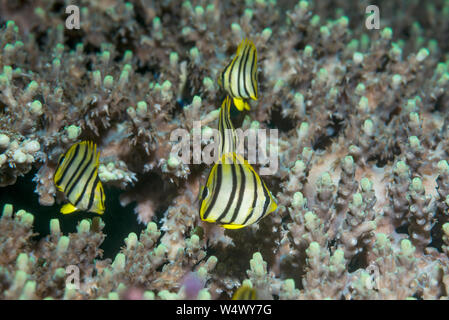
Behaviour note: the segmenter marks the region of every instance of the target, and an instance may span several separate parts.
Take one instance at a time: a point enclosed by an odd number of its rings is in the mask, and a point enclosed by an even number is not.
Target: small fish
[[[210,172],[205,185],[200,194],[200,216],[203,221],[221,224],[222,227],[229,229],[238,229],[255,223],[270,213],[276,210],[277,206],[271,194],[263,181],[248,162],[240,155],[233,153],[228,153],[222,155],[212,168]]]
[[[232,300],[257,300],[257,294],[256,289],[253,288],[246,284],[243,284],[241,287],[236,290],[232,297]]]
[[[71,146],[67,152],[60,157],[54,178],[54,182],[58,190],[65,194],[70,203],[64,205],[61,209],[61,213],[68,214],[80,210],[103,214],[105,208],[104,204],[105,196],[102,184],[98,176],[98,169],[100,152],[97,152],[95,143],[88,141],[82,141]]]
[[[257,100],[258,96],[257,87],[257,50],[252,40],[244,39],[237,48],[237,52],[234,58],[223,70],[218,79],[219,84],[233,99],[236,108],[240,111],[244,109],[250,110],[250,107],[247,101],[249,99]]]
[[[222,154],[231,153],[235,152],[238,141],[238,138],[235,132],[235,129],[232,123],[230,115],[231,99],[227,95],[220,109],[219,120],[219,124],[218,126],[220,134],[220,140],[219,159]]]

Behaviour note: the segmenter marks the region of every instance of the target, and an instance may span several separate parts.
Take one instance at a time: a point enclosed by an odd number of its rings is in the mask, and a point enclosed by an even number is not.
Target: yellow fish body
[[[99,157],[101,152],[97,152],[96,146],[93,142],[87,141],[82,141],[71,146],[66,153],[60,157],[54,178],[55,185],[59,191],[63,192],[70,203],[64,205],[61,209],[61,213],[68,214],[79,210],[103,214],[105,210],[104,202],[105,198],[104,190],[98,175]]]
[[[245,284],[238,288],[233,295],[232,300],[257,300],[257,294],[256,289],[253,288],[248,285]]]
[[[233,99],[236,108],[240,111],[244,109],[250,110],[250,107],[247,101],[249,99],[257,100],[258,96],[257,81],[257,51],[254,44],[251,40],[245,39],[238,46],[236,55],[233,59],[224,69],[221,73],[218,79],[219,84]]]
[[[263,181],[248,162],[241,156],[235,153],[228,153],[223,155],[212,168],[207,179],[206,185],[203,189],[200,195],[200,216],[203,221],[221,224],[222,227],[229,229],[238,229],[252,224],[257,222],[270,213],[276,210],[277,206],[271,194]]]

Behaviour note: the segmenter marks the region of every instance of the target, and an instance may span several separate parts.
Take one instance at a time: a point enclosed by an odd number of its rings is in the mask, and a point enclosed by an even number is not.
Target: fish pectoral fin
[[[245,225],[235,224],[222,224],[221,226],[226,229],[239,229],[245,227]]]
[[[78,210],[78,208],[76,208],[76,207],[69,203],[67,204],[66,204],[61,208],[60,212],[63,214],[69,214]]]
[[[235,98],[233,100],[234,104],[239,111],[243,111],[245,109],[250,110],[248,103],[246,103],[243,99]]]

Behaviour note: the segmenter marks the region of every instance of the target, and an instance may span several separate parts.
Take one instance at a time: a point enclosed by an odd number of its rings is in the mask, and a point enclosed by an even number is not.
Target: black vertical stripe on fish
[[[243,200],[246,182],[246,178],[243,167],[239,164],[238,165],[238,166],[240,170],[241,179],[241,183],[237,200],[237,204],[232,217],[230,221],[227,223],[231,223],[235,222],[238,216],[241,206]]]
[[[224,151],[224,144],[225,146],[224,139],[224,130],[223,126],[219,126],[220,133],[221,137],[220,136],[221,142],[220,140],[221,145],[221,149],[220,151],[222,155]]]
[[[226,135],[225,137],[227,124],[226,116],[226,112],[223,108],[225,107],[226,101],[226,99],[222,105],[220,112],[220,121],[219,126],[221,137],[221,153],[219,156],[221,157],[222,154],[224,154],[224,151],[226,143]]]
[[[219,157],[226,153],[234,152],[236,148],[237,139],[235,133],[233,125],[230,118],[230,113],[231,99],[227,96],[223,102],[220,110],[219,125],[219,130],[221,135],[220,146],[221,153]]]
[[[84,166],[83,168],[76,177],[75,181],[70,185],[69,189],[66,194],[69,199],[71,197],[71,193],[75,188],[75,187],[82,179],[84,174],[91,164],[93,159],[93,152],[88,152],[92,150],[90,150],[86,147],[85,155],[83,158],[83,162],[85,162],[86,162]],[[80,164],[75,172],[75,173],[71,178],[75,177],[76,172],[80,170],[81,164],[82,162],[80,162]],[[86,153],[90,153],[90,156],[88,161],[87,162],[85,160],[85,156],[88,154]]]
[[[257,51],[253,51],[253,53],[251,63],[251,70],[250,75],[252,80],[251,83],[253,90],[254,93],[257,98],[256,78],[255,77],[254,68],[256,63],[255,62],[256,56],[255,58],[256,52]]]
[[[91,180],[96,172],[96,167],[93,167],[86,182],[83,187],[82,191],[75,202],[74,201],[74,206],[77,207],[77,206],[82,199],[83,199],[86,192],[87,188],[90,183]],[[93,190],[90,190],[91,196],[91,198],[94,194]],[[90,207],[89,205],[88,208]]]
[[[75,159],[77,158],[79,150],[80,145],[78,143],[75,148],[75,151],[70,154],[74,155],[67,161],[69,161],[67,165],[63,168],[63,171],[61,177],[56,181],[55,182],[56,185],[60,185],[58,184],[63,180],[67,172],[71,166],[74,160]],[[62,158],[66,158],[66,154],[67,155],[66,153]],[[63,187],[63,190],[65,190],[65,187]],[[57,171],[59,169],[59,165],[58,167]],[[61,169],[62,171],[62,168]]]
[[[104,206],[104,191],[102,186],[100,186],[100,192],[101,190],[100,194],[101,198],[101,204],[103,208]]]
[[[237,177],[235,165],[231,164],[232,178],[232,189],[228,199],[227,204],[224,210],[221,214],[217,219],[218,222],[221,222],[222,220],[227,214],[235,198],[235,195],[237,187]]]
[[[92,208],[94,199],[95,197],[95,191],[97,186],[99,182],[99,179],[97,174],[91,191],[89,200],[87,208],[90,209]]]
[[[242,74],[241,70],[244,51],[246,48],[246,46],[245,46],[242,51],[243,51],[241,55],[237,59],[239,63],[237,71],[237,80],[236,87],[237,85],[237,90],[239,97],[244,97],[241,92],[240,79],[242,75]]]
[[[225,87],[225,83],[226,85],[225,79],[225,75],[229,67],[233,61],[232,59],[226,66],[223,70],[223,72],[221,74],[221,85],[224,89]]]
[[[229,87],[231,91],[231,95],[234,97],[238,96],[234,93],[234,90],[232,84],[232,79],[233,69],[237,60],[238,59],[234,58],[230,70],[228,74],[228,79]]]
[[[88,155],[88,149],[83,143],[80,147],[80,152],[81,152],[80,156],[82,156],[81,160],[77,159],[74,160],[79,161],[74,163],[74,165],[76,165],[75,169],[72,173],[68,178],[69,180],[65,183],[66,191],[69,189],[72,184],[73,186],[73,180],[78,180],[75,178],[79,176],[80,169],[83,165]],[[67,191],[67,197],[68,195],[69,191],[68,193]],[[78,155],[77,158],[79,158]]]
[[[217,185],[217,190],[213,192],[213,197],[207,208],[206,212],[204,214],[203,219],[207,219],[218,197],[219,192],[221,187],[222,179],[222,164],[217,164],[216,173],[217,171],[217,182],[216,187]]]
[[[257,178],[255,172],[251,170],[251,171],[253,178],[254,193],[253,197],[253,201],[251,207],[250,206],[251,211],[246,218],[242,224],[245,225],[250,219],[253,215],[254,214],[258,196],[258,187]]]
[[[60,167],[66,156],[65,154],[61,156],[58,162],[57,167],[58,169]]]
[[[266,187],[264,182],[262,181],[261,180],[262,184],[263,188],[262,188],[264,192],[265,200],[264,204],[263,209],[260,216],[256,221],[257,222],[264,217],[266,212],[267,212],[268,206],[271,200],[271,198]]]
[[[243,79],[244,87],[246,94],[247,97],[249,97],[251,96],[249,91],[247,87],[246,80],[246,68],[249,56],[250,56],[250,52],[249,52],[251,47],[249,45],[246,53],[244,65],[243,70]]]

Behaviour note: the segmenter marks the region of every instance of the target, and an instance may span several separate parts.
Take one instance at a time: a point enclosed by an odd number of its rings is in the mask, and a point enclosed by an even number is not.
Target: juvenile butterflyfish
[[[223,70],[218,78],[218,83],[233,99],[234,104],[240,112],[244,109],[251,110],[248,101],[249,99],[258,100],[257,77],[257,51],[253,42],[245,38],[239,45],[237,49],[236,55],[233,59]]]
[[[246,284],[243,284],[241,287],[236,290],[232,297],[232,300],[257,300],[257,294],[256,289],[253,288]]]
[[[61,207],[60,213],[67,214],[77,211],[86,211],[99,214],[103,214],[105,210],[104,202],[105,196],[102,184],[98,176],[99,159],[100,153],[97,149],[97,145],[90,141],[83,141],[75,144],[70,147],[67,152],[60,157],[54,178],[54,183],[58,190],[64,193],[69,202]]]
[[[229,229],[238,229],[252,224],[257,222],[267,215],[275,210],[277,206],[269,190],[263,181],[253,168],[242,156],[235,153],[228,153],[222,155],[212,168],[207,179],[206,184],[200,192],[200,217],[203,221],[220,224],[223,227]]]

